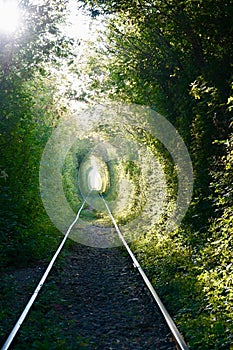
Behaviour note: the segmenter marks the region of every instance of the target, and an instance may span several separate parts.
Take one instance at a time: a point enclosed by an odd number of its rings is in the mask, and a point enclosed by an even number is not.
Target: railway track
[[[132,261],[134,266],[138,271],[145,285],[148,289],[156,305],[164,319],[172,335],[175,344],[177,349],[182,350],[188,350],[188,347],[183,338],[165,307],[159,297],[151,283],[137,260],[123,236],[112,214],[107,202],[105,200],[102,195],[100,195],[106,207],[108,213],[111,219],[117,233],[122,243],[129,255]],[[68,229],[63,239],[54,255],[49,264],[45,272],[39,282],[27,304],[19,318],[8,337],[3,346],[1,350],[6,350],[10,348],[16,336],[36,299],[48,276],[55,262],[66,242],[72,229],[79,219],[81,213],[83,209],[86,202],[87,197],[83,202],[77,214],[75,219]],[[151,345],[151,350],[154,350],[153,345]]]

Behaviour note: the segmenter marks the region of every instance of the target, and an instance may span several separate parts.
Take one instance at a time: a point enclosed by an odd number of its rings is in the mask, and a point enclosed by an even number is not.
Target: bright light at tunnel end
[[[101,176],[98,171],[99,170],[92,169],[89,174],[89,186],[90,190],[99,191],[100,191],[102,187],[102,183]]]
[[[122,130],[129,128],[142,129],[162,143],[172,157],[177,174],[178,187],[175,206],[170,210],[167,220],[167,231],[172,231],[179,226],[188,208],[191,200],[193,187],[193,172],[191,160],[187,149],[182,139],[177,131],[168,120],[148,107],[136,105],[127,105],[115,103],[87,108],[61,123],[51,136],[45,148],[41,159],[40,170],[40,183],[41,197],[48,215],[57,228],[65,234],[67,228],[73,220],[76,214],[71,208],[64,192],[62,181],[62,168],[68,152],[78,140],[87,138],[98,130],[100,126],[106,125],[106,130],[114,130],[116,124],[120,125],[118,131],[120,135],[116,137],[106,133],[103,139],[99,138],[102,155],[106,164],[110,161],[120,162],[124,156],[124,160],[135,164],[134,155],[139,154],[140,144],[129,139],[125,141],[125,135]],[[128,242],[135,239],[140,239],[140,234],[146,233],[154,223],[159,221],[162,215],[167,213],[164,204],[164,195],[157,196],[155,190],[158,173],[152,158],[151,162],[152,166],[146,174],[150,174],[148,179],[147,201],[142,209],[142,214],[128,222],[122,228],[124,234],[124,228],[132,233],[132,237],[127,237]],[[94,158],[89,159],[84,167],[84,176],[87,189],[83,192],[83,196],[90,191],[103,193],[104,178]],[[74,229],[71,238],[82,244],[104,248],[113,246],[111,241],[103,241],[102,236],[97,234],[94,241],[90,234],[91,228],[84,221],[80,220]],[[123,181],[116,198],[109,204],[114,208],[118,208],[122,205],[127,206],[127,197],[131,197],[131,188]],[[100,212],[103,208],[100,197],[95,203],[93,195],[87,202]],[[161,209],[155,221],[149,215],[153,206]],[[125,197],[126,201],[121,201],[121,197]],[[144,161],[144,166],[151,166]]]
[[[92,190],[97,191],[101,191],[102,185],[102,181],[101,176],[99,172],[97,164],[95,160],[95,159],[92,158],[91,161],[91,165],[92,167],[88,175],[88,182],[90,191]]]

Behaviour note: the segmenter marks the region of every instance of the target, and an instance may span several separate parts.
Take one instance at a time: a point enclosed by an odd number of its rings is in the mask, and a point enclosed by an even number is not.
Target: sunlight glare
[[[5,0],[0,0],[0,32],[11,33],[12,33],[16,30],[19,20],[19,14],[18,5],[16,1],[12,0],[4,1]]]
[[[74,37],[87,40],[89,38],[90,34],[90,24],[91,22],[89,16],[87,16],[78,9],[76,0],[69,0],[68,7],[69,15],[67,21],[67,26],[64,31],[67,31],[68,36]]]

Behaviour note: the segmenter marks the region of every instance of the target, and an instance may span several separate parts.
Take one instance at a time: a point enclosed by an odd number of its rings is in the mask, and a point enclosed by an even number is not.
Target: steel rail
[[[81,212],[88,197],[90,193],[89,193],[87,197],[85,198],[83,203],[78,212],[75,219],[71,224],[68,229],[63,239],[54,255],[49,264],[41,279],[33,293],[26,306],[7,339],[4,344],[1,350],[7,350],[11,344],[25,319],[34,302],[38,295],[38,294],[42,287],[48,275],[54,264],[64,245],[74,225],[75,225],[79,218]]]
[[[182,336],[177,328],[175,324],[165,307],[155,290],[150,281],[137,260],[123,236],[113,216],[107,203],[103,197],[104,196],[100,195],[105,205],[117,232],[119,237],[123,243],[129,254],[132,260],[134,265],[138,270],[142,277],[147,287],[150,291],[160,310],[169,328],[172,333],[177,344],[180,348],[182,350],[189,350],[189,349]]]

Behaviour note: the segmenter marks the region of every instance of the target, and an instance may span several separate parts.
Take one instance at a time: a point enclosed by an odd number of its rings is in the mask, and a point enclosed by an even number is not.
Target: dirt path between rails
[[[54,267],[47,282],[44,286],[38,298],[14,343],[12,349],[36,349],[40,350],[65,349],[69,350],[73,349],[124,350],[176,350],[169,331],[162,317],[156,308],[155,304],[128,256],[123,255],[121,250],[117,248],[107,249],[93,248],[77,244],[67,251],[65,255]],[[12,300],[7,312],[10,322],[4,322],[2,333],[9,332],[14,324],[11,312],[18,316],[43,273],[44,267],[26,268],[17,270],[8,275],[8,288],[10,278],[12,289],[10,293]]]

